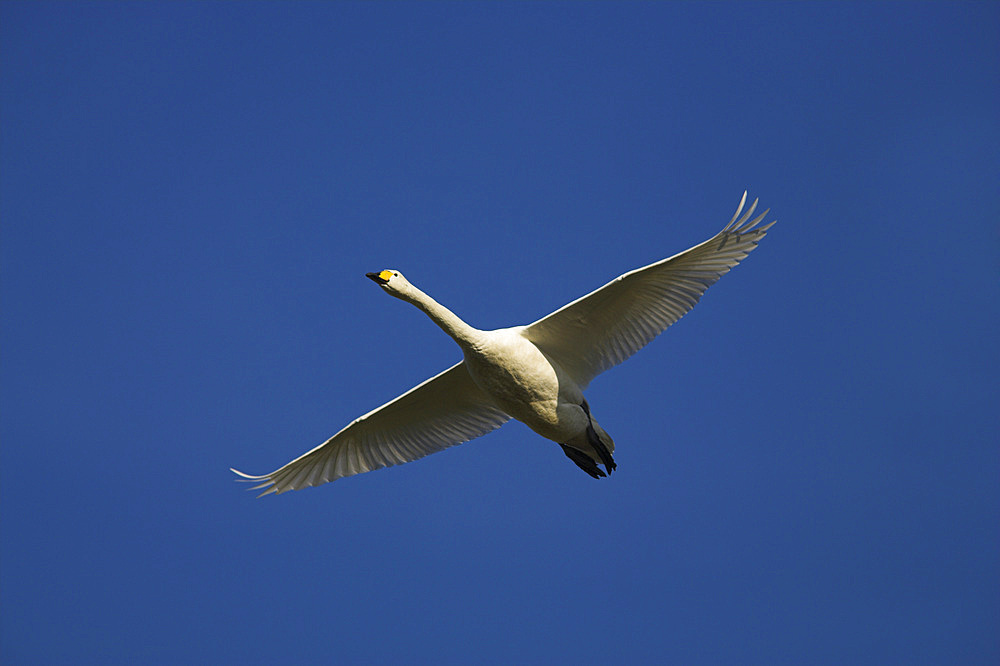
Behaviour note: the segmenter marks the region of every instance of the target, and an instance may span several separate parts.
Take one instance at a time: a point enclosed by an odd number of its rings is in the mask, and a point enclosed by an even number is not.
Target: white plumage
[[[348,476],[414,460],[486,434],[512,418],[521,420],[537,433],[560,444],[569,458],[595,479],[615,470],[613,441],[593,418],[582,392],[594,377],[631,356],[690,310],[709,287],[753,250],[774,222],[758,228],[768,211],[751,220],[757,201],[741,216],[747,197],[745,192],[732,221],[713,238],[674,256],[627,273],[529,325],[489,331],[476,330],[408,282],[398,271],[390,270],[367,274],[391,295],[415,304],[460,345],[464,360],[351,423],[321,445],[269,474],[254,476],[231,470],[245,479],[262,482],[255,489],[266,489],[262,495],[314,486]]]

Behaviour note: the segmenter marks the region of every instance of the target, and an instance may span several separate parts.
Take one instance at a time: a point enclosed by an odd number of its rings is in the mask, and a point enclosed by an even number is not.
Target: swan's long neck
[[[451,337],[464,349],[470,349],[476,346],[481,336],[482,332],[466,323],[448,309],[423,292],[418,289],[411,284],[407,294],[401,295],[403,299],[415,305],[427,314],[429,318]]]

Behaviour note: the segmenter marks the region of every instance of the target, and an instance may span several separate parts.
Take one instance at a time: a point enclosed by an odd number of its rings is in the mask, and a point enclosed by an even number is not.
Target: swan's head
[[[405,297],[412,291],[412,287],[403,275],[398,271],[390,269],[386,269],[376,273],[367,273],[365,276],[372,280],[382,287],[385,292],[397,297]]]

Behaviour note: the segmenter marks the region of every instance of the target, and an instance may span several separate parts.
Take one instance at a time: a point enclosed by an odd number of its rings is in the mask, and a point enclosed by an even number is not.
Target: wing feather
[[[601,372],[622,362],[647,344],[694,307],[707,289],[751,252],[775,222],[759,227],[769,210],[750,220],[757,207],[757,200],[744,212],[747,197],[745,193],[731,221],[714,237],[677,255],[627,273],[526,327],[525,336],[559,362],[583,388]]]
[[[359,418],[322,444],[269,474],[255,476],[232,470],[245,480],[262,482],[252,488],[264,490],[263,495],[314,486],[345,477],[415,460],[485,434],[497,428],[509,419],[473,382],[464,364],[460,362],[377,409]]]

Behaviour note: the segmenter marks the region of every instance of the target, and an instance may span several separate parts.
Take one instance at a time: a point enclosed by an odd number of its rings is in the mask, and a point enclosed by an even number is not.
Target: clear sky
[[[74,3],[4,2],[0,6],[0,333],[0,661],[6,663],[761,664],[1000,663],[1000,223],[1000,3]],[[228,467],[264,474],[306,451],[354,419],[458,360],[460,350],[417,309],[383,294],[363,274],[394,267],[474,326],[492,328],[530,322],[628,270],[676,253],[713,235],[728,221],[745,188],[779,221],[757,250],[708,292],[692,313],[628,362],[596,379],[587,393],[594,414],[617,442],[617,472],[596,482],[521,423],[411,464],[259,500],[234,481]]]

